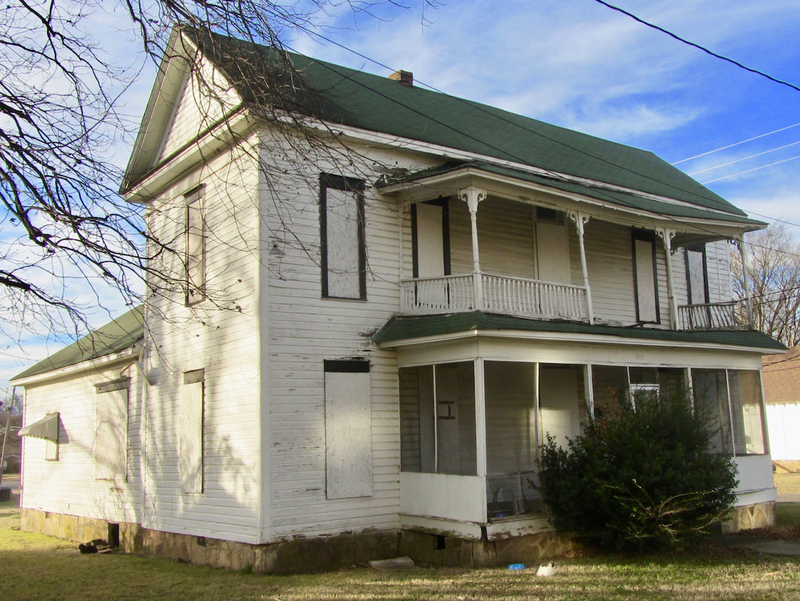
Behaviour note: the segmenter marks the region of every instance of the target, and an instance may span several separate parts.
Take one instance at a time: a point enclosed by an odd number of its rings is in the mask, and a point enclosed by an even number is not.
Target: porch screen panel
[[[696,413],[699,418],[707,420],[714,433],[711,442],[711,448],[712,452],[728,454],[732,452],[730,412],[729,412],[726,374],[725,370],[712,370],[692,369],[692,383]]]
[[[627,403],[628,389],[628,376],[626,367],[594,365],[592,366],[594,413],[596,419],[603,419],[612,417]]]
[[[531,363],[521,363],[486,361],[484,365],[486,408],[486,427],[487,473],[491,476],[495,475],[514,474],[535,469],[538,443],[535,404],[535,365]]]
[[[544,441],[549,433],[560,447],[567,448],[567,438],[573,438],[581,433],[581,422],[586,413],[582,410],[584,403],[579,390],[582,386],[583,373],[582,366],[564,365],[540,365],[540,406],[543,437]]]
[[[733,421],[735,452],[736,456],[762,454],[766,452],[764,429],[764,420],[761,401],[762,393],[759,372],[754,370],[728,370],[730,392],[731,410]]]
[[[433,393],[433,366],[423,366],[421,367],[403,368],[399,370],[400,386],[401,441],[401,470],[407,472],[420,472],[431,473],[435,472],[435,456],[436,452]]]
[[[437,472],[442,474],[477,475],[477,454],[475,408],[474,367],[472,362],[437,365],[435,370],[437,462]]]

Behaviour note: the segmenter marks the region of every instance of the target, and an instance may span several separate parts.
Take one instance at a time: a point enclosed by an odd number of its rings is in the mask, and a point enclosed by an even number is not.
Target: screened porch
[[[520,523],[546,514],[538,487],[539,447],[550,436],[565,447],[568,439],[580,433],[590,411],[598,419],[605,419],[618,410],[620,398],[635,403],[654,394],[680,394],[693,387],[695,406],[711,419],[715,430],[714,451],[741,457],[767,453],[759,372],[755,370],[738,370],[492,361],[478,360],[400,368],[401,460],[401,514],[488,526],[488,535],[503,531],[503,522]],[[739,473],[744,487],[747,475]]]

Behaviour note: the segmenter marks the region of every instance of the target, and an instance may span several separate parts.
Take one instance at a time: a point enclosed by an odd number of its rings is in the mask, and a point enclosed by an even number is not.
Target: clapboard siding
[[[172,120],[166,134],[160,158],[164,159],[188,143],[196,140],[200,134],[219,121],[226,112],[230,112],[231,108],[239,104],[240,100],[238,96],[225,79],[204,60],[197,70],[185,75],[174,106]]]
[[[89,370],[64,379],[26,386],[24,424],[30,424],[53,412],[60,413],[58,461],[45,460],[46,440],[29,437],[23,437],[23,463],[24,485],[21,506],[25,508],[116,522],[138,522],[141,487],[141,452],[140,435],[143,380],[129,362],[105,369],[88,365]],[[113,480],[96,480],[95,470],[97,393],[94,385],[119,379],[121,375],[129,377],[127,412],[126,477],[118,477]]]
[[[367,301],[325,299],[321,296],[319,191],[313,178],[291,182],[285,176],[278,186],[263,186],[262,206],[268,214],[271,237],[267,245],[269,271],[268,316],[270,433],[269,456],[271,479],[269,510],[272,540],[373,529],[395,529],[399,527],[399,436],[398,377],[394,351],[380,351],[371,341],[371,335],[399,310],[400,261],[398,254],[400,227],[396,205],[381,200],[370,188],[365,193],[367,277]],[[349,359],[358,357],[370,360],[372,479],[372,496],[332,500],[326,498],[325,396],[323,362],[327,359]],[[405,210],[403,276],[411,278],[411,248],[410,213]],[[322,166],[319,171],[357,177],[358,171]],[[269,151],[269,140],[264,151],[270,162],[277,159]],[[388,163],[386,156],[374,157]],[[374,173],[366,181],[374,181]]]
[[[183,179],[150,205],[148,222],[153,234],[176,241],[177,254],[163,254],[158,267],[179,278],[182,274],[183,233],[185,226],[185,192],[202,184],[206,230],[206,276],[208,299],[188,309],[183,303],[181,290],[172,291],[172,298],[152,295],[147,317],[149,327],[147,369],[155,385],[148,390],[146,439],[148,462],[143,525],[149,528],[254,543],[260,542],[260,461],[259,392],[257,319],[258,251],[258,180],[253,147],[246,143],[227,155],[222,155]],[[179,470],[181,403],[184,371],[204,369],[203,462],[203,493],[183,494]],[[150,277],[151,286],[159,284]]]

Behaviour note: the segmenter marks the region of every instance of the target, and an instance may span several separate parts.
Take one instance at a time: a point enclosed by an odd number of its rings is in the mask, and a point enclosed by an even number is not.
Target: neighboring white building
[[[208,563],[276,571],[402,553],[430,562],[483,565],[563,550],[535,491],[538,446],[547,432],[562,438],[578,434],[587,410],[602,411],[613,394],[688,386],[720,416],[717,450],[735,455],[740,480],[734,529],[772,521],[776,491],[764,431],[760,377],[761,355],[786,350],[770,338],[746,327],[732,299],[728,243],[764,225],[650,153],[413,86],[409,73],[386,79],[292,54],[292,76],[271,78],[291,91],[293,78],[304,82],[296,101],[310,135],[286,127],[287,113],[262,110],[270,96],[258,76],[282,66],[274,51],[229,39],[175,34],[153,91],[123,184],[126,199],[146,205],[149,234],[170,249],[153,248],[143,339],[66,363],[39,364],[13,381],[26,387],[25,425],[45,418],[58,419],[58,440],[48,442],[26,436],[22,501],[24,527],[69,536],[117,522],[123,547]]]
[[[763,380],[771,457],[782,467],[795,471],[800,469],[800,438],[796,437],[800,429],[800,347],[792,347],[785,356],[768,356],[763,358]]]

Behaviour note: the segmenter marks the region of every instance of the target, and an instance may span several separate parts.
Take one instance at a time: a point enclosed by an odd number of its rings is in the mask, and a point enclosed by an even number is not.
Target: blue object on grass
[[[525,565],[520,563],[521,564],[509,564],[508,569],[511,570],[523,570],[525,569]]]

